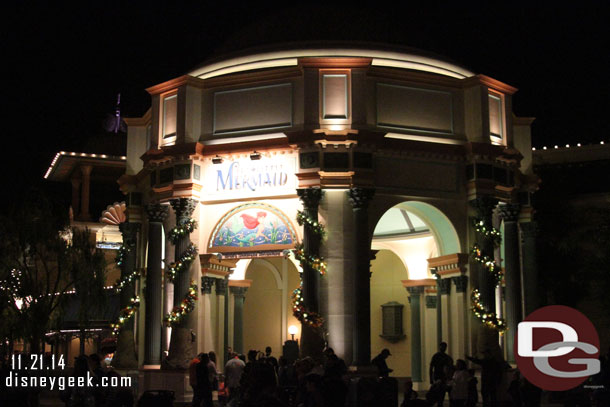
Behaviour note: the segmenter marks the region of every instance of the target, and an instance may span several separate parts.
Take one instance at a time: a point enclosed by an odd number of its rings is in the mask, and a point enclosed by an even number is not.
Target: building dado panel
[[[260,130],[266,130],[291,127],[293,123],[293,88],[291,83],[278,84],[225,91],[214,92],[214,134]]]
[[[436,191],[454,193],[459,192],[459,180],[458,171],[460,167],[458,164],[444,163],[439,163],[415,160],[408,160],[404,158],[395,157],[375,157],[375,175],[374,182],[375,186],[380,188],[387,187],[396,187],[408,189],[416,189],[426,191]],[[392,173],[392,177],[387,175]]]

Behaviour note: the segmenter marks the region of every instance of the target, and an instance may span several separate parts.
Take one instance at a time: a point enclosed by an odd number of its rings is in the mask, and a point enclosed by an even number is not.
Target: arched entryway
[[[426,381],[425,367],[437,348],[438,342],[442,337],[442,318],[439,314],[436,276],[431,271],[430,262],[448,255],[459,253],[460,244],[457,233],[450,220],[437,208],[427,203],[416,201],[406,201],[398,204],[385,211],[377,220],[371,244],[373,256],[371,263],[371,355],[375,356],[384,348],[389,348],[393,356],[387,362],[394,371],[392,375],[398,377],[412,377],[414,382]]]

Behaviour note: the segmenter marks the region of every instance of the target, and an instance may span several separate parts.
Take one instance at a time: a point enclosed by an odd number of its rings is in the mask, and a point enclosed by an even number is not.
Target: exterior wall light
[[[224,159],[221,157],[217,155],[216,156],[212,158],[213,165],[214,164],[219,164],[223,163]]]
[[[261,153],[260,153],[255,150],[254,152],[250,154],[250,159],[253,160],[260,160],[262,156]]]
[[[296,326],[292,325],[288,327],[288,332],[291,336],[291,340],[295,341],[294,340],[294,336],[298,333],[298,328]]]

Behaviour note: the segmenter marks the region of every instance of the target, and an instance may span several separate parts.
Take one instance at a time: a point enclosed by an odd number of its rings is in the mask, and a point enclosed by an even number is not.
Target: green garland
[[[490,312],[486,310],[480,300],[480,293],[478,289],[472,289],[471,298],[472,305],[471,309],[477,319],[487,326],[497,330],[501,335],[507,328],[504,320],[498,317],[496,313]],[[471,256],[477,262],[483,265],[485,271],[493,275],[495,287],[500,286],[503,276],[503,272],[500,265],[496,264],[495,259],[483,254],[479,245],[476,242],[471,249]],[[492,240],[494,247],[500,246],[502,240],[500,231],[489,225],[482,219],[474,219],[473,223],[476,233]]]
[[[300,321],[309,325],[314,328],[320,328],[323,324],[324,320],[319,314],[312,311],[308,311],[303,305],[302,288],[302,282],[300,286],[294,290],[292,295],[293,305],[293,315]]]
[[[165,322],[168,326],[172,327],[180,323],[180,322],[184,316],[193,311],[196,302],[198,298],[197,295],[197,286],[194,280],[191,280],[189,291],[187,295],[182,301],[180,305],[174,307],[171,312],[164,317]]]
[[[316,220],[309,217],[302,211],[297,211],[297,221],[300,226],[302,226],[306,224],[310,226],[316,234],[323,238],[325,237],[325,227]]]
[[[168,235],[168,239],[171,243],[175,245],[179,239],[193,232],[197,227],[197,223],[194,219],[190,218],[184,222],[179,223],[169,231]]]
[[[302,244],[296,244],[294,250],[295,258],[300,262],[301,266],[306,265],[317,271],[322,275],[326,275],[327,265],[324,261],[323,257],[318,257],[312,255],[308,256],[304,253],[304,249]]]
[[[112,331],[112,335],[118,335],[123,326],[132,315],[138,310],[140,303],[139,295],[136,295],[131,298],[129,304],[119,312],[119,316],[116,322],[111,324]],[[139,276],[139,272],[135,270],[128,275],[116,281],[114,289],[116,293],[119,294],[125,286],[131,283],[135,278]],[[121,267],[124,264],[125,256],[132,250],[123,244],[119,248],[115,259],[117,266]]]
[[[117,280],[114,287],[116,293],[119,294],[125,286],[131,283],[134,279],[140,275],[140,273],[138,270],[134,270],[131,274],[128,275],[123,278]]]
[[[120,267],[123,264],[126,254],[132,250],[130,249],[123,244],[122,243],[118,250],[115,260],[116,264]]]
[[[123,326],[133,315],[139,307],[140,303],[140,299],[137,295],[131,299],[129,304],[124,308],[120,311],[119,316],[117,322],[111,324],[112,332],[114,336],[118,335]]]
[[[305,307],[302,295],[303,284],[301,278],[299,287],[294,290],[292,296],[293,314],[302,324],[306,324],[313,328],[318,329],[322,327],[324,320],[321,315],[313,311],[309,310]],[[302,267],[307,266],[316,271],[322,275],[326,275],[327,265],[324,259],[316,254],[306,255],[303,244],[297,244],[293,250],[295,257],[299,262]],[[307,225],[313,229],[311,230],[322,239],[325,235],[325,230],[324,226],[314,219],[308,216],[302,211],[297,211],[297,222],[302,226]]]
[[[198,253],[197,247],[193,244],[190,244],[186,251],[181,255],[177,262],[173,262],[168,265],[166,272],[166,276],[169,281],[173,283],[175,279],[177,274],[183,271],[188,269],[193,261],[196,257]]]
[[[471,309],[477,319],[484,324],[489,327],[495,329],[502,334],[508,329],[504,320],[497,317],[496,313],[489,312],[484,308],[480,301],[480,293],[477,289],[473,289],[471,296],[471,300],[473,305]]]

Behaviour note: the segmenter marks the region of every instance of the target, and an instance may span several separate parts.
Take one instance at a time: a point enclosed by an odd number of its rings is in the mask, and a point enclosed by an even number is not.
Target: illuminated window
[[[177,110],[177,95],[175,94],[170,96],[166,96],[163,100],[162,131],[163,144],[166,144],[171,141],[174,141],[176,134]]]
[[[504,126],[503,103],[502,95],[489,93],[488,97],[489,105],[489,116],[490,138],[492,144],[497,145],[504,145]]]

